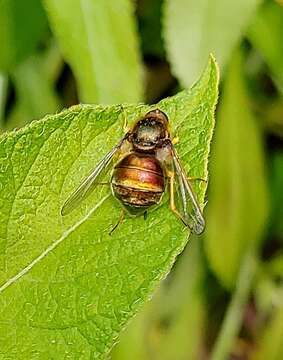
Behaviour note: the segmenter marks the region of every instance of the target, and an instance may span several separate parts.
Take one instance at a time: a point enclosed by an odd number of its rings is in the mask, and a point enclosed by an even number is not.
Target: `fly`
[[[98,183],[98,178],[101,173],[113,169],[110,184],[112,193],[121,203],[131,215],[138,215],[145,214],[150,207],[159,204],[167,188],[170,198],[170,208],[179,219],[195,234],[201,234],[206,226],[199,204],[179,159],[170,136],[167,115],[158,108],[149,112],[134,125],[110,152],[106,154],[91,173],[70,196],[62,207],[61,214],[65,216],[78,206],[94,189]],[[119,161],[111,168],[112,160],[119,153]]]

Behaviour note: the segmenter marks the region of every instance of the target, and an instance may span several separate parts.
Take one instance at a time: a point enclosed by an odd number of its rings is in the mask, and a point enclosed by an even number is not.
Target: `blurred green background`
[[[225,0],[114,0],[43,0],[1,0],[0,6],[0,132],[20,127],[49,113],[53,113],[78,102],[95,103],[147,102],[152,103],[192,85],[200,75],[210,52],[214,54],[220,66],[221,74],[220,98],[216,115],[217,121],[210,161],[210,177],[206,208],[207,230],[201,238],[192,238],[184,253],[178,258],[173,270],[163,282],[153,298],[130,324],[110,356],[114,360],[139,360],[258,359],[283,360],[283,67],[283,0],[240,0],[236,2]]]

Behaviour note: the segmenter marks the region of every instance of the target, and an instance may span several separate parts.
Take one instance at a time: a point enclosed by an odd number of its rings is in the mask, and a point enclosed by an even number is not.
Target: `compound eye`
[[[158,118],[165,122],[168,122],[168,118],[166,114],[162,111],[159,109],[155,109],[150,111],[145,115],[145,118],[149,118],[153,117],[154,118]]]

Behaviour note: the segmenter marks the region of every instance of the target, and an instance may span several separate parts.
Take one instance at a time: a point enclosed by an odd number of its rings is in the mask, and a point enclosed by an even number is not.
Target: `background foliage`
[[[283,142],[283,5],[281,0],[251,0],[232,2],[228,0],[141,0],[137,1],[121,0],[107,2],[103,0],[37,1],[2,0],[0,4],[0,125],[3,131],[22,126],[31,120],[79,102],[110,104],[108,103],[145,101],[151,103],[191,85],[198,77],[206,62],[210,51],[214,53],[221,66],[221,94],[217,117],[217,123],[210,162],[210,178],[206,213],[207,231],[201,239],[193,239],[155,295],[125,331],[121,340],[112,353],[112,359],[175,359],[281,359],[283,355],[283,254],[282,250],[283,236]]]

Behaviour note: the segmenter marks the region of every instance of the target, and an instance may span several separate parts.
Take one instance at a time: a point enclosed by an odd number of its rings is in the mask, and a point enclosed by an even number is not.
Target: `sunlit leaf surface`
[[[149,213],[148,219],[127,217],[110,237],[109,231],[117,221],[120,211],[120,206],[110,193],[108,186],[101,186],[76,210],[63,219],[60,214],[61,207],[67,197],[102,157],[122,137],[125,118],[131,124],[151,108],[145,105],[103,106],[78,105],[56,115],[51,115],[20,130],[3,135],[0,145],[0,349],[0,357],[27,360],[33,358],[44,359],[74,358],[87,359],[103,359],[117,338],[120,331],[152,293],[158,282],[167,275],[176,257],[183,250],[188,238],[188,231],[169,209],[165,198],[164,203]],[[218,71],[215,62],[212,58],[198,83],[190,90],[184,91],[153,106],[167,112],[171,123],[172,135],[180,137],[176,148],[189,175],[206,178],[209,150],[214,124],[214,109],[217,98]],[[200,181],[193,184],[199,200],[203,206],[206,184]]]

